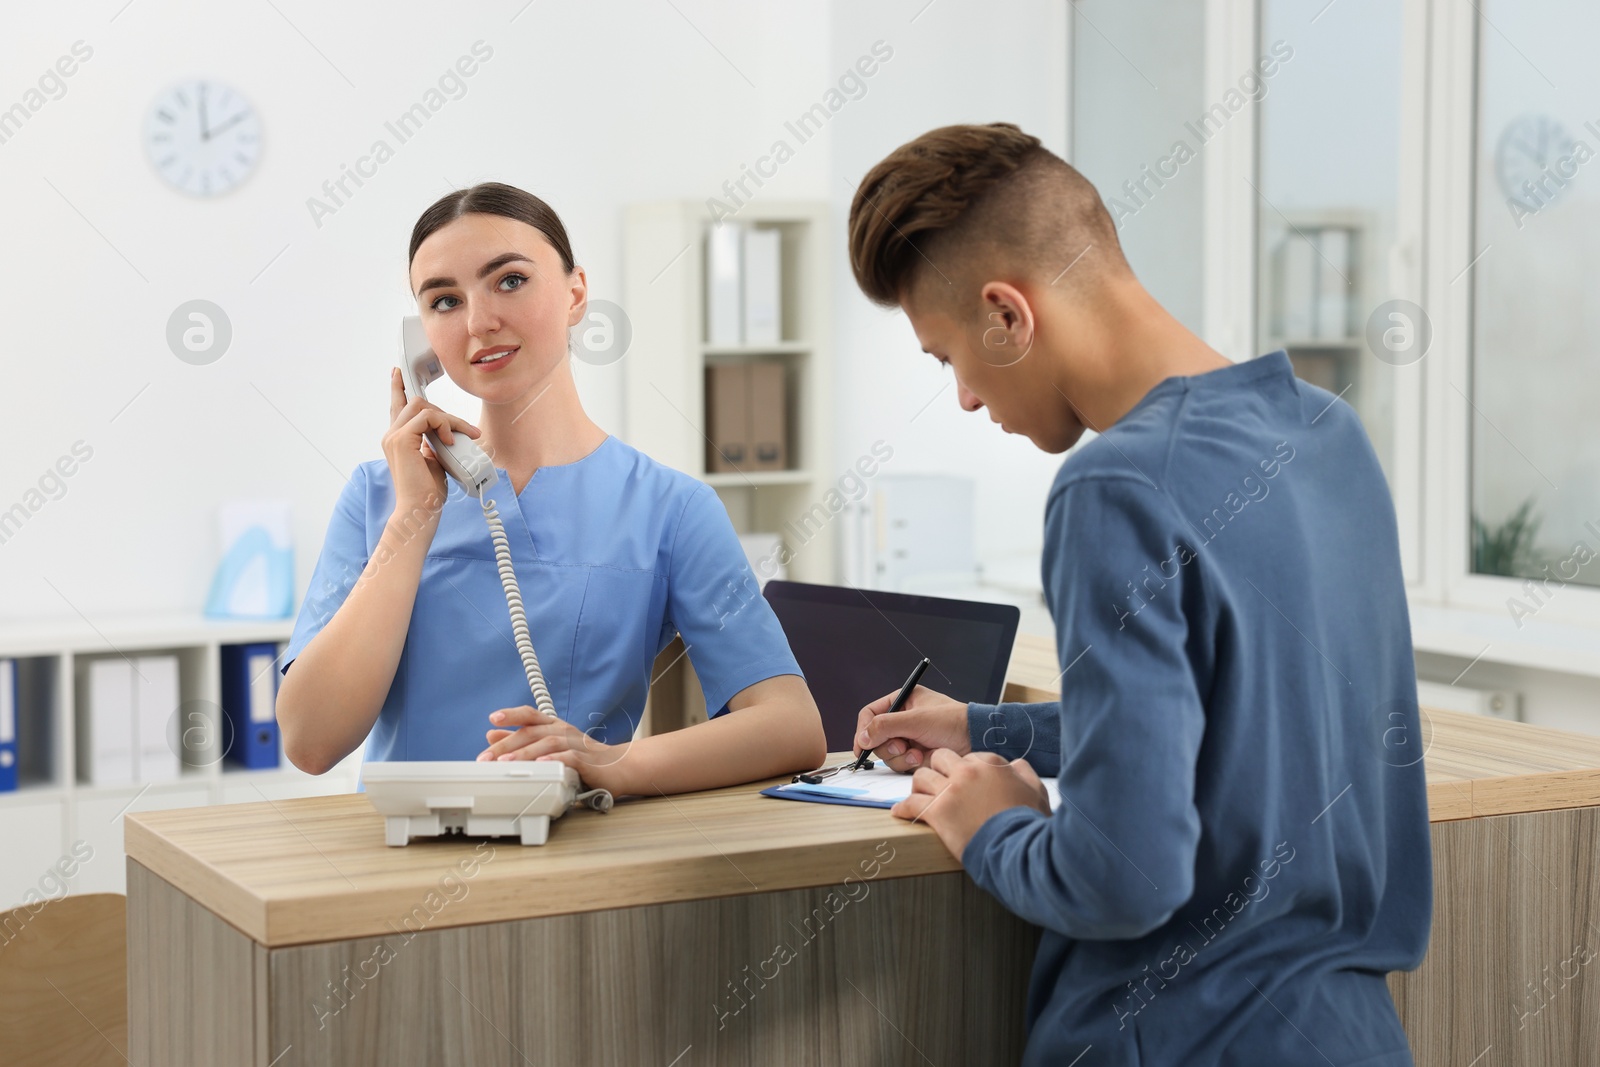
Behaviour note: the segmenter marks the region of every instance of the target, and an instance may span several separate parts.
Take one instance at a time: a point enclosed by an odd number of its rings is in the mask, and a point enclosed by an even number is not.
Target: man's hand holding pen
[[[968,705],[919,685],[911,691],[900,711],[888,712],[897,694],[887,694],[861,709],[853,749],[858,753],[871,751],[893,770],[909,773],[926,764],[929,755],[934,749],[947,748],[962,756],[971,751],[968,724]]]
[[[967,704],[913,683],[920,669],[900,692],[883,696],[861,710],[854,747],[860,757],[871,751],[893,770],[913,773],[912,794],[890,810],[895,817],[927,823],[958,861],[975,832],[991,817],[1008,808],[1026,806],[1050,815],[1048,794],[1032,767],[1023,758],[1008,762],[996,753],[971,751]]]

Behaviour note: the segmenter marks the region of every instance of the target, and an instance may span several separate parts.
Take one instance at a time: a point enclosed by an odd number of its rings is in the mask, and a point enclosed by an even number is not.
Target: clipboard
[[[884,801],[828,795],[819,793],[794,791],[785,793],[785,786],[775,786],[760,791],[760,795],[782,799],[851,806],[873,807],[887,810],[893,807],[895,801]],[[817,787],[807,787],[808,791]]]
[[[779,799],[888,809],[911,794],[912,775],[900,773],[880,764],[869,770],[858,771],[842,769],[822,783],[812,784],[797,782],[770,787],[759,791],[761,795]],[[1052,811],[1059,806],[1060,800],[1056,778],[1041,778],[1049,795]]]

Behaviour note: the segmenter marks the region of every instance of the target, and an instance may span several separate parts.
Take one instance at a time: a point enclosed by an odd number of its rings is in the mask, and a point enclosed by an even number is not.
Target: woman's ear
[[[586,318],[588,298],[586,275],[582,266],[575,266],[569,276],[569,289],[571,296],[568,323],[569,327],[576,326]]]

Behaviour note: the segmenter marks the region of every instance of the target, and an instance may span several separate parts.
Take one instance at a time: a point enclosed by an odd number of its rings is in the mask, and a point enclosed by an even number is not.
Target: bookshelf
[[[717,492],[738,532],[779,534],[788,553],[787,577],[800,581],[835,582],[836,517],[826,506],[825,496],[841,472],[832,471],[830,452],[831,367],[828,274],[824,263],[828,206],[821,202],[747,203],[734,218],[747,226],[778,229],[782,234],[780,340],[766,345],[712,345],[706,340],[706,242],[713,222],[703,202],[673,201],[629,205],[624,216],[624,307],[632,323],[635,344],[625,369],[624,416],[628,443],[657,460],[708,482]],[[783,365],[786,389],[788,469],[707,473],[706,367],[720,362],[773,361]]]
[[[716,491],[738,533],[778,534],[787,558],[786,578],[806,582],[836,583],[836,546],[843,517],[830,494],[842,472],[833,469],[830,444],[833,428],[830,275],[826,261],[829,209],[825,202],[798,201],[748,202],[733,219],[747,226],[780,230],[780,328],[777,342],[758,345],[714,345],[708,342],[706,265],[708,237],[714,222],[703,201],[676,200],[628,205],[624,220],[624,305],[636,338],[625,367],[624,420],[628,442],[652,458],[708,482]],[[706,367],[729,361],[770,361],[785,367],[787,469],[707,473]],[[679,639],[659,657],[644,730],[658,733],[705,718],[704,701]]]
[[[221,759],[220,649],[223,645],[288,641],[294,620],[234,621],[209,620],[195,613],[0,624],[0,657],[18,660],[18,789],[0,795],[0,910],[20,905],[30,889],[42,896],[61,895],[55,872],[63,857],[74,875],[62,881],[66,892],[124,892],[125,874],[121,821],[125,812],[269,800],[355,791],[361,760],[360,748],[323,776],[309,776],[284,760],[278,769],[247,770]],[[76,679],[83,664],[96,658],[172,653],[179,658],[179,707],[175,709],[186,730],[181,777],[171,781],[101,785],[78,781]],[[77,862],[90,849],[92,857]]]
[[[1368,391],[1363,380],[1373,372],[1364,332],[1365,318],[1371,310],[1370,287],[1377,274],[1376,252],[1378,245],[1373,216],[1358,210],[1301,211],[1263,220],[1263,263],[1269,272],[1268,299],[1261,301],[1260,352],[1286,349],[1298,377],[1344,397],[1355,406]],[[1333,264],[1316,247],[1322,234],[1332,231],[1344,234],[1348,253]],[[1333,307],[1316,305],[1331,298]]]

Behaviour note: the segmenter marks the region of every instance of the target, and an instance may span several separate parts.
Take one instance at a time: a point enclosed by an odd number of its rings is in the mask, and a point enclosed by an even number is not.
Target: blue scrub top
[[[507,536],[536,654],[559,716],[604,743],[628,742],[639,723],[656,655],[680,632],[712,716],[726,712],[730,697],[769,676],[802,674],[774,612],[764,599],[723,505],[710,487],[608,436],[592,453],[572,463],[539,468],[516,497],[505,470],[490,491]],[[403,650],[389,691],[367,741],[365,760],[473,760],[485,747],[493,710],[534,703],[514,639],[483,506],[449,478],[447,499],[426,556]],[[283,673],[340,606],[374,553],[396,502],[386,459],[361,463],[339,496],[314,573],[285,654]]]

